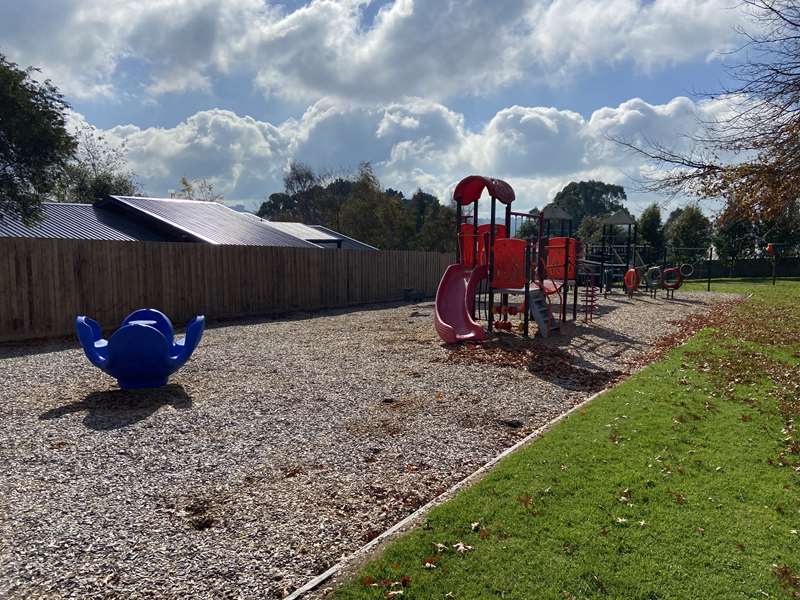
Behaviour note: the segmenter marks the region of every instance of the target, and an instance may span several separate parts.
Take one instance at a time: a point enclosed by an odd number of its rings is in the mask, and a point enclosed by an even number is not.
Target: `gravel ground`
[[[160,391],[118,391],[114,380],[92,367],[72,342],[0,346],[0,598],[280,598],[339,560],[524,436],[588,396],[598,385],[508,365],[454,360],[455,354],[440,343],[432,325],[431,302],[285,320],[231,324],[208,330],[193,359]],[[675,301],[613,297],[601,302],[601,314],[591,327],[567,325],[564,336],[533,344],[539,353],[568,351],[576,368],[600,374],[626,368],[627,361],[651,349],[653,342],[675,330],[674,322],[731,297],[718,294],[680,293]]]

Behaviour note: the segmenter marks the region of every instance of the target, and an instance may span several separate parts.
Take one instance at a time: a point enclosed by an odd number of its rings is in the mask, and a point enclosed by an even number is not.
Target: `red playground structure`
[[[483,341],[494,328],[511,330],[509,315],[522,314],[521,332],[528,337],[530,317],[536,321],[541,336],[546,337],[559,328],[559,321],[566,321],[568,294],[573,291],[573,320],[577,313],[577,273],[582,247],[579,241],[571,237],[571,219],[567,235],[558,237],[544,237],[547,216],[540,212],[537,239],[533,241],[509,237],[512,216],[531,217],[525,213],[513,213],[510,208],[515,196],[513,188],[503,180],[470,175],[457,184],[453,196],[457,212],[458,262],[447,268],[437,289],[434,318],[436,331],[443,341],[449,344],[465,341]],[[491,205],[490,224],[478,224],[478,204],[484,190],[489,193]],[[485,305],[486,329],[477,321],[482,297]],[[504,224],[497,224],[497,201],[505,206]],[[559,319],[553,315],[551,297],[558,297]],[[518,305],[508,303],[511,296],[523,296],[523,302]],[[463,215],[463,207],[472,205],[471,215]],[[494,304],[498,293],[500,303]]]

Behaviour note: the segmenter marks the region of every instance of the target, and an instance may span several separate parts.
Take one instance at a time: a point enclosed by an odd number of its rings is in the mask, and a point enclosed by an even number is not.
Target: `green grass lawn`
[[[795,428],[800,412],[800,281],[781,281],[777,283],[742,281],[714,282],[713,290],[754,294],[716,329],[706,329],[656,363],[599,398],[535,442],[500,463],[484,480],[431,512],[424,524],[396,541],[334,595],[338,600],[360,598],[493,598],[540,599],[607,598],[674,599],[800,598],[800,424]]]

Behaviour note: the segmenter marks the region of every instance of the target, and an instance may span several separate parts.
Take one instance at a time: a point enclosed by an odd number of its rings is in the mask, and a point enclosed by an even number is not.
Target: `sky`
[[[11,0],[0,3],[0,52],[21,66],[35,65],[61,89],[72,108],[70,124],[88,123],[103,131],[109,142],[123,145],[144,194],[166,197],[182,177],[209,179],[228,202],[256,209],[268,194],[282,190],[282,176],[291,160],[299,160],[319,171],[353,171],[361,161],[370,161],[383,185],[411,194],[419,187],[445,201],[460,178],[476,173],[506,179],[516,190],[518,211],[544,206],[569,181],[596,179],[625,186],[634,214],[654,201],[669,209],[681,202],[637,191],[638,183],[651,167],[610,138],[642,143],[651,139],[681,150],[701,120],[716,119],[731,109],[729,98],[710,100],[704,94],[726,84],[732,53],[743,41],[736,29],[750,24],[737,0],[318,0],[312,2],[248,0]]]

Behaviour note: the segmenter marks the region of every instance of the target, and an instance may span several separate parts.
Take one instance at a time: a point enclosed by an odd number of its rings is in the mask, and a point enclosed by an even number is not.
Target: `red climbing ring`
[[[661,288],[672,290],[678,289],[682,286],[683,278],[680,268],[676,267],[672,267],[664,270],[661,279]],[[673,276],[676,278],[672,281],[668,281],[668,276]]]
[[[627,290],[632,291],[638,290],[641,282],[641,276],[635,268],[630,268],[626,273],[624,277],[624,283]]]

